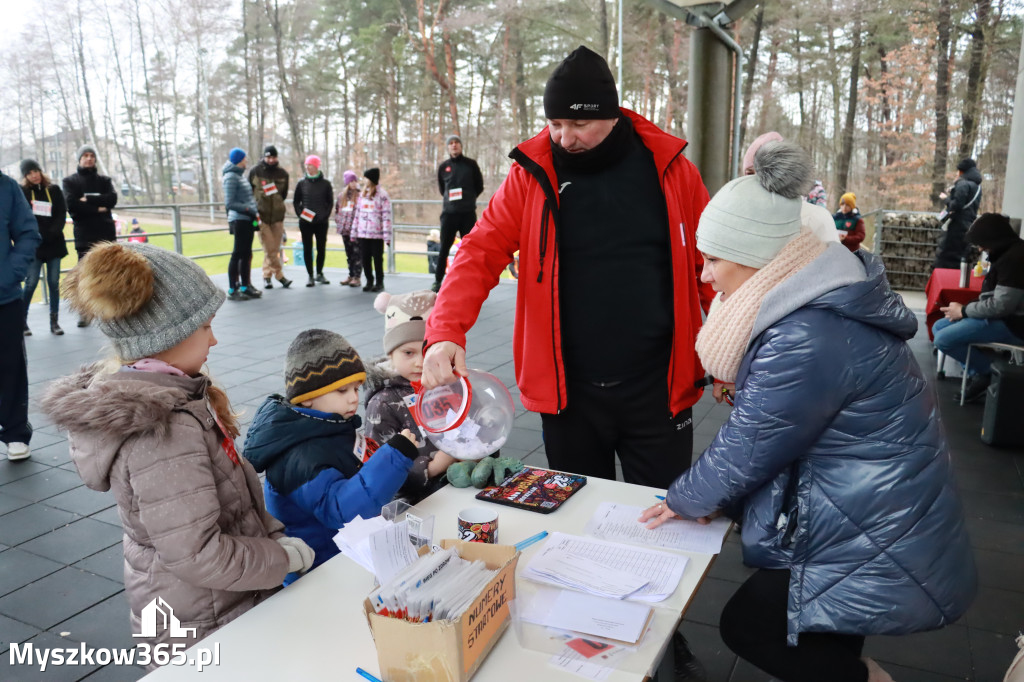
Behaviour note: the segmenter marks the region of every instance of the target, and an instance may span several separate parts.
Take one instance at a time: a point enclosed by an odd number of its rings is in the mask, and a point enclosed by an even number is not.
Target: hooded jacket
[[[289,174],[279,163],[272,166],[262,160],[250,170],[248,178],[251,185],[256,202],[261,222],[268,224],[280,222],[284,220],[286,212],[285,202],[287,198],[289,186]],[[268,195],[264,187],[272,183],[276,191]]]
[[[225,200],[225,206],[228,212],[228,222],[243,220],[248,221],[256,220],[258,216],[257,204],[252,191],[252,187],[243,180],[243,169],[229,161],[222,167],[222,182]]]
[[[833,214],[833,220],[837,231],[842,230],[846,232],[846,238],[840,242],[851,252],[857,251],[860,247],[866,235],[864,222],[858,209],[854,208],[850,213],[845,213],[840,210]]]
[[[946,200],[946,209],[950,218],[950,222],[942,236],[934,266],[940,268],[959,268],[961,257],[965,255],[967,250],[966,232],[977,217],[982,198],[980,187],[983,179],[978,167],[972,167],[966,171],[957,179]]]
[[[106,375],[95,365],[51,383],[42,402],[43,409],[71,436],[71,457],[85,484],[93,490],[114,492],[124,533],[124,575],[133,632],[141,633],[141,611],[156,598],[166,601],[184,628],[197,628],[193,637],[172,639],[163,628],[150,643],[185,642],[189,646],[258,604],[280,586],[288,572],[289,557],[275,539],[282,536],[283,526],[264,509],[259,479],[248,462],[234,463],[221,447],[222,436],[205,401],[208,377],[183,377],[126,369]]]
[[[1003,320],[1012,333],[1024,340],[1024,242],[1008,224],[987,219],[985,214],[967,232],[968,241],[988,251],[991,265],[983,282],[979,300],[964,305],[962,312],[965,317]]]
[[[354,453],[361,419],[357,416],[347,419],[337,415],[292,406],[279,394],[267,398],[256,413],[245,440],[244,455],[260,473],[267,472],[264,486],[268,511],[285,524],[288,535],[303,539],[316,552],[314,568],[340,553],[332,539],[338,530],[357,516],[368,518],[378,515],[403,484],[416,452],[415,447],[403,436],[395,437],[382,446],[363,465]],[[292,573],[286,580],[286,585],[298,578]]]
[[[520,266],[513,343],[516,377],[523,405],[531,411],[552,414],[566,408],[568,399],[562,351],[558,246],[559,234],[557,178],[553,163],[548,128],[521,144],[509,155],[515,162],[470,234],[460,243],[460,254],[450,271],[427,323],[426,345],[448,340],[466,348],[466,334],[478,316],[483,303],[518,249]],[[715,294],[709,285],[698,282],[704,262],[696,249],[695,230],[709,195],[694,165],[681,154],[687,142],[664,132],[636,113],[622,109],[654,158],[666,202],[670,230],[674,332],[668,380],[670,413],[674,415],[692,406],[702,394],[694,383],[705,375],[693,347],[701,322],[701,308],[706,310]]]
[[[22,284],[35,257],[41,238],[29,205],[26,201],[16,182],[10,177],[0,173],[0,306],[22,298]]]
[[[976,570],[933,394],[906,342],[916,334],[917,318],[889,288],[880,258],[862,250],[854,254],[832,244],[821,256],[768,293],[759,311],[737,376],[735,405],[729,419],[701,458],[669,488],[669,507],[686,518],[698,518],[720,509],[742,518],[743,558],[750,567],[791,570],[788,604],[788,642],[795,646],[799,633],[901,634],[938,628],[957,620],[969,607],[976,589]]]
[[[63,193],[59,187],[53,184],[21,186],[26,198],[31,205],[33,201],[48,201],[51,205],[51,216],[36,215],[35,217],[42,242],[36,252],[36,259],[42,262],[67,256],[68,252],[64,233],[67,211]]]
[[[112,213],[117,204],[118,197],[110,178],[99,174],[95,167],[89,168],[78,167],[77,172],[64,178],[62,184],[68,211],[72,218],[74,226],[75,249],[83,252],[99,241],[114,241],[116,237],[116,229]],[[107,210],[100,212],[101,207]]]

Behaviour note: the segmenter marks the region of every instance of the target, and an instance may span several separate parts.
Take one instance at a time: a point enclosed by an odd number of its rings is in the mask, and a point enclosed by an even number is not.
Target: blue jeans
[[[1003,320],[994,319],[964,318],[954,323],[944,317],[933,324],[934,345],[937,349],[961,363],[965,364],[969,343],[1002,343],[1022,345],[1024,341],[1011,332]],[[971,355],[969,374],[990,374],[991,360],[983,351],[975,350]]]
[[[59,290],[60,266],[61,258],[57,257],[46,261],[35,260],[30,266],[24,285],[23,298],[27,318],[28,307],[35,292],[41,273],[41,269],[45,264],[46,270],[46,284],[49,297],[50,314],[57,314],[59,310],[60,295]]]

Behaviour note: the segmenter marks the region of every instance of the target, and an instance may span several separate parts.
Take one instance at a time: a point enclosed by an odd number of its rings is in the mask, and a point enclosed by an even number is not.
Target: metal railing
[[[224,211],[224,203],[197,202],[191,203],[127,205],[118,207],[123,214],[170,213],[171,229],[157,232],[145,231],[146,238],[172,236],[174,245],[174,251],[196,261],[204,259],[231,256],[231,251],[196,254],[185,254],[185,241],[188,236],[229,231],[226,215],[217,211]],[[398,274],[396,256],[400,254],[426,256],[425,239],[430,230],[438,228],[437,222],[427,224],[404,221],[392,223],[392,237],[387,248],[386,268],[388,274]],[[433,200],[398,199],[391,202],[393,206],[400,208],[416,206],[436,206],[439,214],[442,203],[441,199]],[[424,236],[424,250],[398,249],[399,235]],[[207,221],[212,224],[220,222],[220,227],[183,229],[183,219],[195,221]],[[297,217],[286,214],[285,229],[295,231],[299,229]],[[136,235],[128,234],[116,235],[117,241],[127,241]],[[48,288],[42,283],[41,289],[44,302],[48,302]],[[345,248],[327,246],[326,251],[345,253]],[[256,244],[253,248],[253,253],[263,253],[262,245]],[[73,249],[74,238],[64,239]],[[291,200],[286,200],[287,205],[291,207]],[[62,274],[69,270],[62,269]]]

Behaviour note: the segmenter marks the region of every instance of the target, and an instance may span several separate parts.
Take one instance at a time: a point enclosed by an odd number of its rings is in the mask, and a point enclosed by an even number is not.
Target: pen
[[[361,668],[357,667],[355,672],[371,682],[381,682],[383,681],[371,674]]]
[[[655,495],[656,499],[661,500],[659,501],[663,501],[667,498],[665,496],[657,495]]]
[[[521,551],[526,548],[547,537],[548,533],[546,530],[515,544],[515,548],[517,551]]]

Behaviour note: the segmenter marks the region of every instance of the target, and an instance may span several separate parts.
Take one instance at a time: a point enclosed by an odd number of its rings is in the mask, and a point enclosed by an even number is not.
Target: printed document
[[[646,528],[644,523],[637,521],[643,511],[642,507],[603,502],[598,508],[586,527],[587,533],[601,539],[640,545],[655,546],[704,554],[719,554],[726,534],[731,524],[729,519],[721,517],[706,525],[684,519],[673,519],[652,530]]]
[[[554,532],[523,570],[522,576],[535,581],[599,595],[651,602],[662,601],[670,596],[678,586],[687,562],[687,557],[659,551]],[[595,565],[601,567],[599,576],[592,578],[593,583],[586,582]]]
[[[521,614],[522,620],[561,630],[567,630],[586,635],[614,640],[635,645],[643,634],[654,608],[649,605],[600,597],[567,590],[553,590],[541,587],[537,594],[523,603]]]

